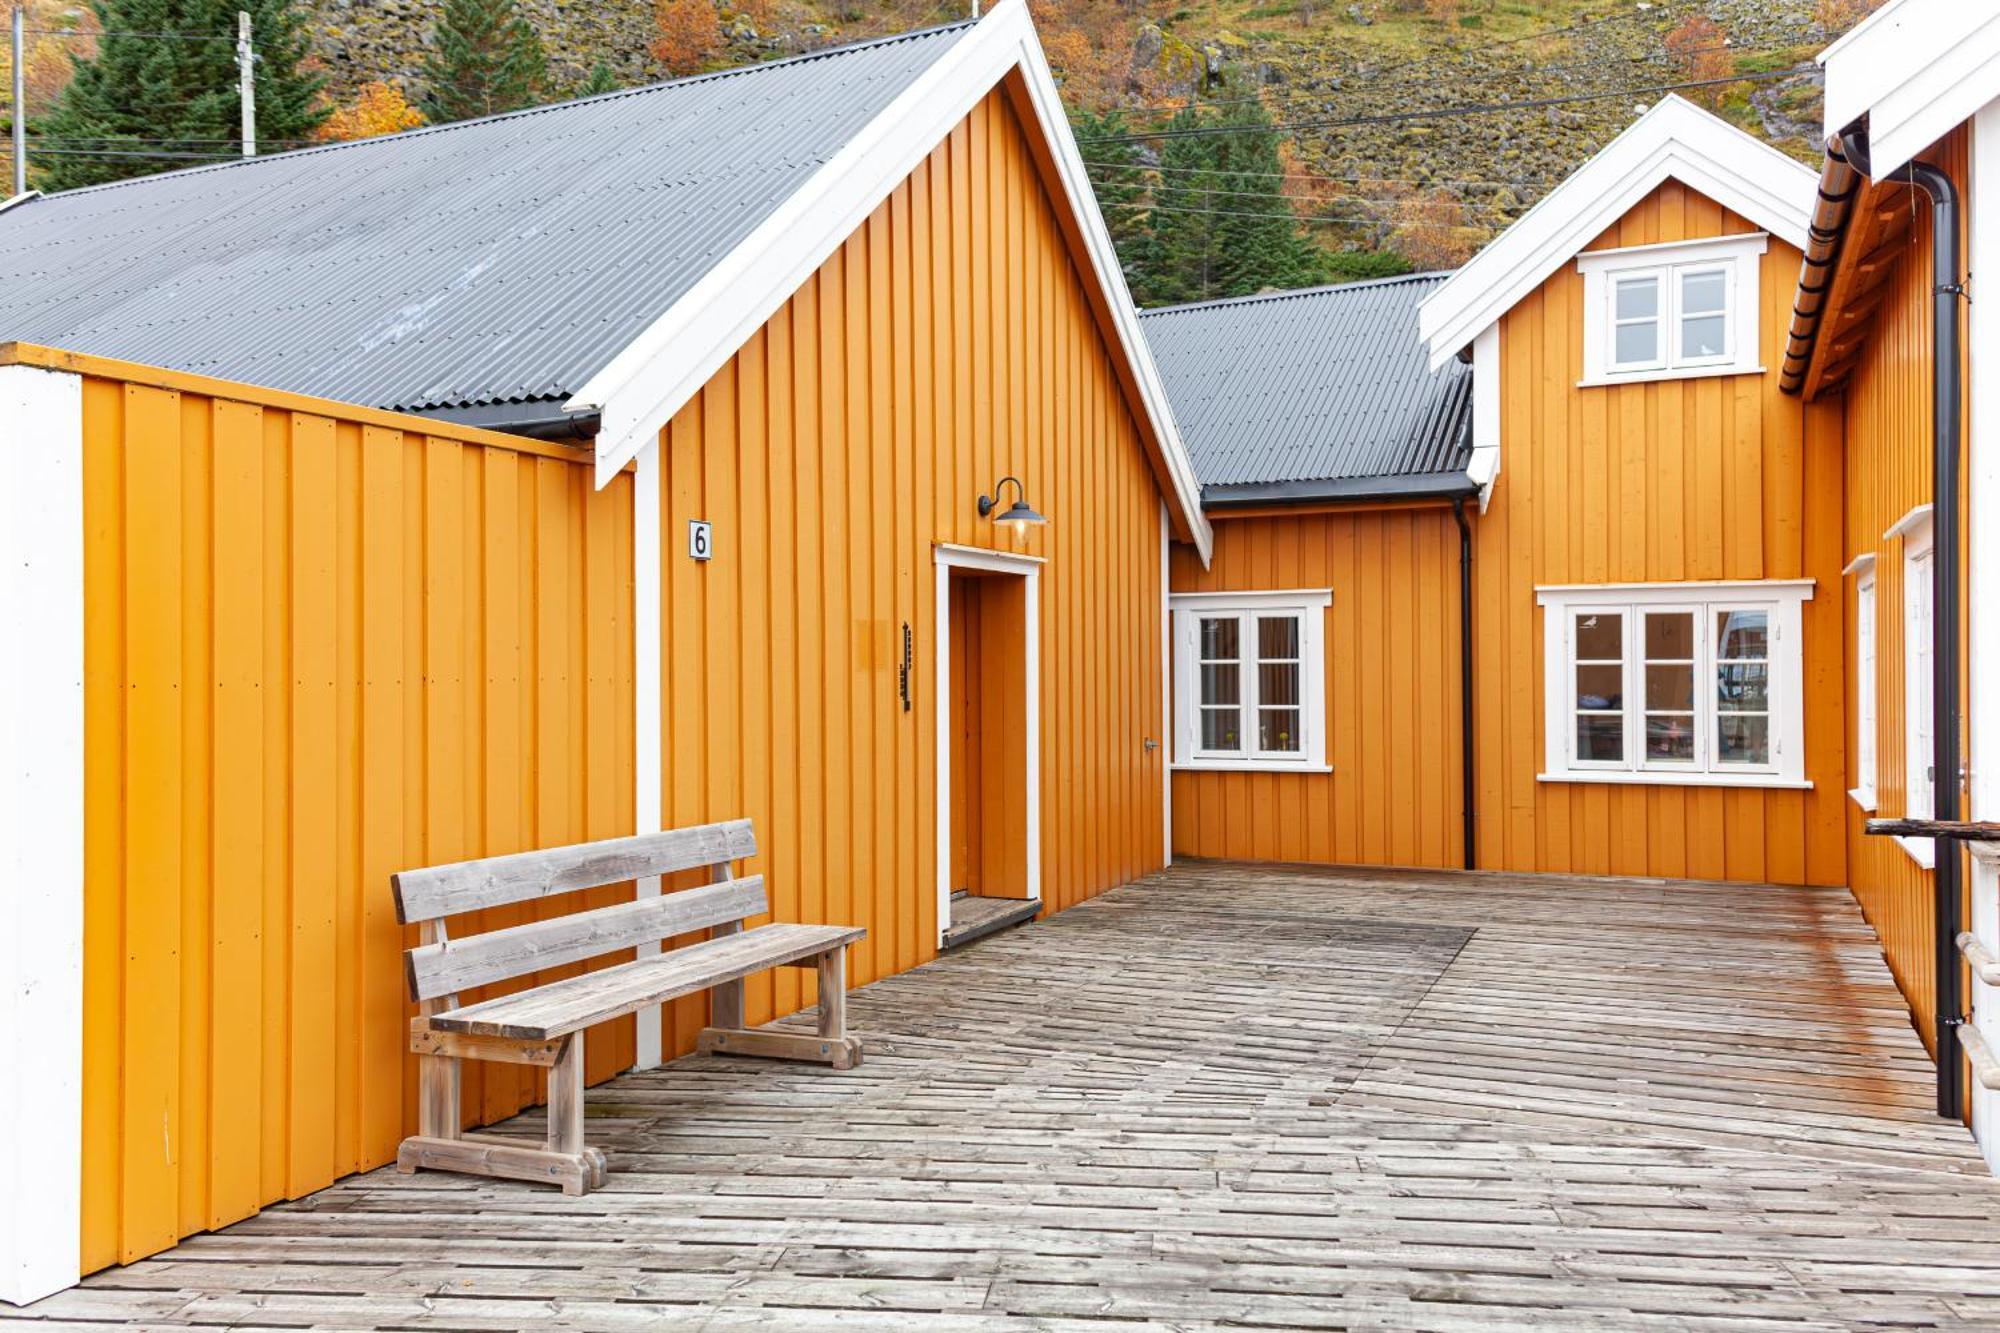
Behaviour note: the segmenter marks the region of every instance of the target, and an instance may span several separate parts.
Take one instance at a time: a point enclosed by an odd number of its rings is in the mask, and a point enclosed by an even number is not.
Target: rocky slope
[[[1156,123],[1156,108],[1193,95],[1214,101],[1257,94],[1294,133],[1295,193],[1309,195],[1323,240],[1368,248],[1388,243],[1411,195],[1443,191],[1462,206],[1465,241],[1474,245],[1514,218],[1660,95],[1653,89],[1685,79],[1686,64],[1669,55],[1668,34],[1699,13],[1727,34],[1721,67],[1757,78],[1713,98],[1724,115],[1806,160],[1816,159],[1819,84],[1809,56],[1826,41],[1820,0],[1224,0],[1175,5],[1154,0],[1039,0],[1043,26],[1068,23],[1090,33],[1110,65],[1131,71],[1124,95],[1140,125]],[[769,58],[839,41],[938,22],[960,11],[960,0],[762,0],[763,25],[726,6],[721,16],[730,41],[718,64]],[[414,95],[436,5],[429,0],[311,0],[319,50],[339,94],[369,79],[390,79]],[[652,0],[520,0],[543,32],[556,95],[581,83],[600,59],[627,85],[665,77],[645,49],[652,33]],[[1461,109],[1524,101],[1533,105],[1486,112]]]

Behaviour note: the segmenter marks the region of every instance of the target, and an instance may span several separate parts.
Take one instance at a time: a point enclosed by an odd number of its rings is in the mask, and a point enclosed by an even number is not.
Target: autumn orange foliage
[[[1704,82],[1726,78],[1735,71],[1734,59],[1727,47],[1728,39],[1724,29],[1711,18],[1698,13],[1686,19],[1664,38],[1663,46],[1680,77],[1688,82]],[[1712,84],[1687,90],[1691,99],[1713,108],[1720,105],[1728,90],[1728,84]]]
[[[655,37],[649,48],[652,55],[670,73],[677,76],[700,72],[722,45],[722,36],[717,9],[711,0],[655,0]]]
[[[1473,229],[1467,226],[1462,203],[1447,191],[1436,189],[1410,197],[1399,205],[1397,226],[1392,241],[1392,248],[1403,255],[1419,272],[1457,268],[1468,260],[1477,246]]]
[[[407,101],[399,89],[391,83],[376,81],[363,84],[351,101],[335,109],[313,136],[322,142],[334,142],[367,138],[417,128],[425,123],[423,115]]]

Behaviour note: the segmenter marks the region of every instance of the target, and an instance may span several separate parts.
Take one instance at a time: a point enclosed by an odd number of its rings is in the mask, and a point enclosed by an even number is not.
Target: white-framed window
[[[1887,534],[1902,538],[1902,628],[1903,632],[1905,819],[1927,819],[1934,816],[1933,611],[1933,538],[1930,506],[1922,506],[1908,514]],[[1907,853],[1926,869],[1934,865],[1935,843],[1931,838],[1897,838]]]
[[[1802,603],[1813,595],[1810,580],[1541,587],[1536,596],[1544,610],[1545,762],[1542,780],[1804,788],[1803,721]]]
[[[1849,795],[1866,813],[1876,811],[1878,723],[1877,692],[1877,611],[1875,559],[1872,555],[1863,555],[1850,564],[1846,572],[1855,576],[1855,665],[1856,784]]]
[[[1174,629],[1175,766],[1180,768],[1326,772],[1324,626],[1331,590],[1302,590],[1174,594],[1171,599]]]
[[[1584,385],[1759,372],[1758,282],[1761,258],[1769,239],[1763,232],[1695,241],[1586,252],[1576,260],[1584,281]]]

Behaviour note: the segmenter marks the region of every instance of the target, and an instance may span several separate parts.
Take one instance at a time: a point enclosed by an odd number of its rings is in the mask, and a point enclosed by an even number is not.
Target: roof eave
[[[1435,473],[1388,476],[1312,479],[1206,485],[1203,489],[1203,507],[1217,511],[1254,507],[1437,499],[1472,498],[1481,488],[1464,470]]]

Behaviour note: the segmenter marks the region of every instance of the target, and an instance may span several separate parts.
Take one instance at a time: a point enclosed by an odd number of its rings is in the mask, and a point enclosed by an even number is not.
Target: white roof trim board
[[[1823,122],[1830,137],[1863,116],[1868,116],[1871,168],[1877,179],[1903,165],[2000,96],[2000,7],[1989,0],[1893,0],[1819,55],[1826,72]]]
[[[1000,0],[966,37],[960,39],[637,338],[587,381],[565,405],[568,411],[602,411],[596,463],[600,486],[623,468],[799,288],[1008,73],[1020,70],[1089,253],[1090,267],[1108,299],[1120,346],[1139,385],[1147,422],[1168,464],[1172,494],[1205,564],[1210,557],[1213,535],[1199,504],[1199,487],[1148,347],[1024,0]]]
[[[1444,364],[1662,183],[1673,178],[1803,250],[1818,179],[1813,170],[1678,96],[1669,94],[1568,177],[1426,299],[1419,311],[1419,328],[1434,368]]]

